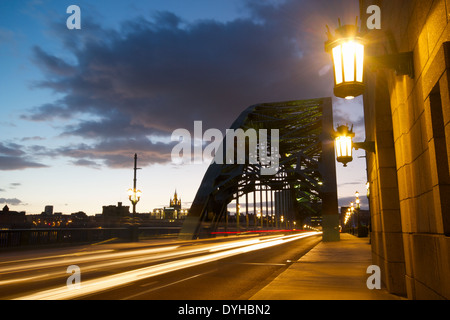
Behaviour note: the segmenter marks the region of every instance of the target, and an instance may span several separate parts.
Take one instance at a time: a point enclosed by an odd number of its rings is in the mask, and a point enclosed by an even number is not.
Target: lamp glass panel
[[[334,63],[335,75],[335,79],[336,85],[341,84],[343,81],[342,62],[342,47],[341,45],[337,45],[337,46],[333,48],[332,52]]]
[[[337,157],[348,157],[352,156],[352,138],[348,136],[341,136],[336,138],[336,151]]]
[[[357,43],[356,46],[356,81],[359,82],[363,82],[364,59],[364,45]]]
[[[355,60],[356,46],[355,42],[351,41],[349,41],[342,44],[343,65],[344,69],[344,81],[347,82],[351,82],[355,81]]]

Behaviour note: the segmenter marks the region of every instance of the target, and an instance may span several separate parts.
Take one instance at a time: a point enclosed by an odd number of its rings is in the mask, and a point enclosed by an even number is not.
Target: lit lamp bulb
[[[133,189],[128,189],[128,192],[127,193],[130,198],[132,197],[134,193]]]

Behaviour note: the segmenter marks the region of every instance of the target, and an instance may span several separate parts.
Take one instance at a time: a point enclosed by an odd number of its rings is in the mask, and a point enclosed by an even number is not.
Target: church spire
[[[177,191],[176,188],[174,194],[173,203],[171,200],[171,205],[174,206],[181,206],[181,199],[182,198],[178,199]]]
[[[177,206],[181,206],[181,197],[179,200],[178,197],[177,190],[175,189],[173,200],[171,197],[170,202],[170,206],[172,207]]]

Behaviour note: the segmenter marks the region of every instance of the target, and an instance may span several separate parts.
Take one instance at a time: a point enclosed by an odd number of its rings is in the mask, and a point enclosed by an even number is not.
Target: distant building
[[[48,215],[53,215],[53,205],[47,205],[46,207],[45,205],[44,212],[41,214]]]
[[[157,219],[166,219],[173,220],[184,219],[189,211],[186,209],[182,209],[181,200],[182,199],[178,197],[177,191],[175,189],[174,198],[170,198],[169,207],[159,208],[154,208],[151,214],[151,217]]]
[[[118,202],[118,206],[111,205],[107,206],[103,206],[102,216],[107,217],[124,217],[130,215],[130,210],[129,212],[130,207],[128,206],[122,206],[122,202]]]
[[[22,228],[27,226],[27,221],[25,216],[25,212],[10,211],[8,206],[6,204],[0,212],[0,228],[9,228],[7,229],[16,228]]]
[[[181,197],[179,200],[178,198],[176,190],[175,191],[173,201],[171,197],[170,202],[170,207],[172,207],[176,210],[181,210]]]
[[[130,212],[130,206],[122,206],[122,202],[118,202],[117,206],[111,205],[102,207],[103,209],[101,216],[96,219],[102,226],[109,227],[114,227],[132,222]]]

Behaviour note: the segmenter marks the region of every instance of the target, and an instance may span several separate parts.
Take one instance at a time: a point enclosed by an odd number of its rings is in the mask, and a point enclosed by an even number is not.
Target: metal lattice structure
[[[233,201],[237,209],[244,213],[247,219],[249,214],[249,195],[253,200],[252,211],[255,216],[258,206],[267,219],[271,218],[272,227],[276,227],[281,215],[289,219],[301,218],[310,215],[321,215],[325,180],[330,184],[336,184],[333,152],[332,171],[324,165],[323,157],[324,143],[331,136],[323,128],[332,129],[331,98],[260,104],[249,107],[235,120],[230,129],[243,129],[246,133],[248,129],[254,129],[260,133],[262,128],[267,130],[267,145],[258,144],[258,150],[254,150],[246,143],[247,151],[244,161],[234,158],[235,162],[224,159],[223,164],[213,162],[209,167],[203,179],[182,229],[180,237],[189,238],[207,237],[220,228],[228,228],[228,207]],[[278,157],[278,168],[275,174],[266,175],[260,170],[267,166],[261,156],[261,148],[273,157]],[[275,131],[278,135],[277,145],[271,143]],[[221,143],[225,154],[226,144],[227,135]],[[245,208],[239,209],[240,203],[245,203]],[[237,145],[233,140],[233,145],[237,154]],[[257,161],[251,161],[252,154]],[[259,203],[255,200],[259,194]],[[336,198],[336,208],[337,214],[337,195]]]

